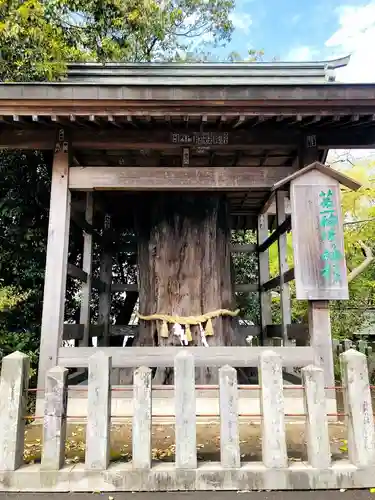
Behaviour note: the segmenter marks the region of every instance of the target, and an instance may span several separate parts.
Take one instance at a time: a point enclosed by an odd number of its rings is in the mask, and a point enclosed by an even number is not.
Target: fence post
[[[196,438],[196,408],[195,385],[195,376],[194,359],[193,355],[185,350],[176,355],[174,362],[175,396],[175,411],[176,419],[175,430],[176,452],[176,468],[181,469],[197,469]]]
[[[86,440],[86,450],[85,465],[87,469],[96,470],[106,470],[109,464],[110,454],[110,423],[111,401],[110,381],[111,367],[112,363],[110,357],[100,351],[89,358],[88,389],[88,402],[87,417]]]
[[[237,376],[237,371],[228,365],[219,369],[220,409],[220,422],[221,426],[220,435],[221,457],[221,465],[225,468],[240,468],[240,462],[239,432],[238,425],[238,399]]]
[[[29,378],[29,372],[30,366],[28,357],[22,353],[17,351],[3,358],[0,383],[0,471],[13,471],[20,467],[23,463],[24,441],[24,433],[25,425],[24,416],[26,412],[27,404],[27,394]]]
[[[134,371],[133,396],[133,408],[132,449],[132,464],[134,469],[149,469],[151,468],[152,410],[152,372],[150,368],[145,367],[141,367]]]
[[[342,378],[344,389],[344,406],[348,424],[348,456],[352,464],[358,467],[363,467],[374,465],[374,429],[372,405],[368,374],[367,359],[365,355],[355,350],[351,349],[340,355]]]
[[[284,407],[283,385],[282,372],[282,358],[273,351],[265,351],[260,355],[259,372],[260,376],[261,394],[260,398],[262,418],[262,459],[265,466],[271,468],[282,468],[288,466],[285,430]]]
[[[306,416],[307,451],[309,464],[313,467],[322,469],[329,468],[331,460],[327,414],[324,381],[324,371],[320,368],[311,365],[302,369],[302,379],[304,387],[304,404]]]
[[[66,424],[67,408],[67,382],[68,370],[58,366],[49,370],[46,375],[45,403],[43,433],[43,446],[41,462],[41,468],[44,470],[58,470],[64,465],[65,457]]]

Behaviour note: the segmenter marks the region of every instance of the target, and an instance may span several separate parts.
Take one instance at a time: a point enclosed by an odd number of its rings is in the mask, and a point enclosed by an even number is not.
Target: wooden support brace
[[[268,324],[272,323],[271,308],[271,295],[264,290],[260,292],[259,300],[260,298],[260,313],[261,335],[261,340],[264,341],[266,328]],[[268,248],[264,251],[258,253],[258,260],[259,288],[261,289],[263,285],[269,281],[269,253]],[[267,240],[268,234],[268,219],[267,215],[260,215],[258,218],[258,248],[262,246],[263,242]]]
[[[278,277],[273,278],[262,285],[262,290],[265,291],[271,290],[280,286],[281,280],[280,276],[276,276]],[[294,280],[295,279],[294,274],[294,268],[291,268],[284,272],[283,277],[283,283],[287,283]]]
[[[287,254],[287,233],[283,233],[278,235],[278,259],[279,265],[280,287],[280,300],[282,324],[283,330],[282,335],[285,346],[288,342],[287,333],[287,325],[291,323],[291,313],[290,292],[289,285],[284,282],[284,274],[288,271]],[[285,199],[286,193],[283,191],[277,191],[276,196],[276,204],[277,220],[278,226],[282,225],[286,220],[285,207]]]
[[[273,233],[259,246],[258,250],[260,253],[263,252],[269,248],[272,244],[278,240],[279,236],[291,230],[291,218],[289,215],[284,221],[283,223],[279,225]]]

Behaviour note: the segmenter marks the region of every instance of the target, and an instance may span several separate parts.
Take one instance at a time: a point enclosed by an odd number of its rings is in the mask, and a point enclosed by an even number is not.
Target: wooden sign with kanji
[[[357,189],[361,186],[355,181],[330,168],[317,162],[302,169],[280,183],[280,186],[290,182],[293,252],[294,250],[294,271],[296,287],[296,298],[302,300],[340,300],[349,298],[345,257],[344,250],[344,240],[340,193],[340,183],[352,189]]]

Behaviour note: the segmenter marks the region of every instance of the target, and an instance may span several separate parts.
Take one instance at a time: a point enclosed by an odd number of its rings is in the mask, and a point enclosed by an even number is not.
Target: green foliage
[[[4,287],[0,289],[0,314],[10,310],[15,307],[27,298],[27,293],[17,293],[17,290],[13,287]]]
[[[229,16],[234,7],[234,0],[177,0],[161,2],[153,0],[40,0],[0,0],[0,77],[2,81],[19,81],[30,80],[47,81],[60,79],[65,75],[67,62],[85,60],[105,62],[110,61],[127,61],[134,62],[158,60],[180,60],[182,53],[201,52],[199,48],[209,41],[211,47],[228,42],[234,29]]]
[[[55,18],[63,12],[61,23],[71,40],[78,41],[79,46],[89,51],[95,60],[103,61],[114,60],[131,61],[174,60],[181,51],[187,52],[197,45],[196,38],[201,37],[208,39],[214,44],[228,41],[233,30],[229,15],[234,7],[234,0],[181,0],[160,2],[153,0],[57,0],[52,3],[51,16]]]
[[[63,30],[57,23],[51,22],[47,19],[45,2],[41,0],[29,0],[21,2],[17,0],[0,0],[0,45],[1,49],[0,68],[0,77],[2,81],[13,81],[36,80],[43,81],[57,79],[64,75],[67,61],[77,58],[79,54],[74,48],[70,48],[65,39]]]
[[[6,314],[8,313],[18,306],[21,306],[28,297],[28,293],[21,293],[14,287],[2,287],[0,290],[0,365],[3,357],[15,351],[20,351],[29,355],[31,363],[31,371],[30,376],[34,377],[36,374],[37,356],[37,352],[35,348],[35,343],[30,332],[24,332],[19,335],[15,335],[6,331],[2,322]]]
[[[258,265],[256,255],[255,253],[238,253],[233,255],[233,266],[235,278],[235,282],[239,284],[244,283],[257,283],[258,279]],[[237,307],[241,308],[241,316],[251,320],[255,324],[259,324],[259,301],[257,293],[236,293]],[[242,231],[232,231],[232,244],[245,244],[256,243],[256,235],[253,231],[246,230]]]

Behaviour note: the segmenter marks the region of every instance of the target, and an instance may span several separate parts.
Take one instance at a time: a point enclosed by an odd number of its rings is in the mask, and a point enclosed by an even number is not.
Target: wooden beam
[[[234,284],[235,292],[240,293],[248,293],[257,292],[259,291],[259,287],[257,283],[253,284]]]
[[[295,340],[300,342],[300,346],[307,345],[308,337],[308,325],[302,324],[293,323],[287,325],[288,340]],[[266,326],[266,332],[267,338],[282,338],[283,328],[282,324],[272,324]]]
[[[129,291],[133,292],[138,291],[138,284],[130,284],[116,283],[112,283],[111,286],[111,292],[114,293],[121,293]]]
[[[55,144],[56,132],[56,128],[48,130],[44,128],[38,131],[25,129],[17,130],[5,130],[0,133],[0,149],[20,149],[27,150],[31,149],[48,150],[53,150]]]
[[[38,389],[43,390],[45,386],[46,372],[57,365],[58,350],[61,344],[63,331],[65,299],[68,259],[70,212],[71,198],[69,188],[69,161],[70,155],[68,138],[64,129],[60,129],[57,134],[52,170],[52,175],[48,233],[42,317],[38,378]],[[40,412],[43,406],[43,398],[38,398],[37,407]]]
[[[71,277],[78,279],[83,283],[87,283],[87,273],[80,268],[70,263],[68,263],[67,268],[67,274]]]
[[[116,130],[97,132],[86,130],[76,130],[73,139],[73,149],[108,149],[117,150],[132,149],[137,150],[146,148],[163,150],[174,149],[179,146],[173,140],[173,136],[177,135],[190,138],[183,145],[194,146],[194,133],[197,137],[201,133],[197,130],[176,129],[172,132],[168,130],[130,130]],[[280,131],[270,126],[263,130],[239,131],[228,132],[228,144],[219,143],[207,144],[217,150],[248,150],[253,148],[262,149],[290,148],[297,149],[300,142],[300,132],[291,130]],[[353,138],[353,132],[325,130],[317,132],[317,139],[320,149],[324,149],[336,147],[364,147],[375,144],[375,135],[368,133],[356,133]]]
[[[230,250],[233,253],[252,253],[256,252],[257,248],[257,246],[255,243],[252,243],[248,244],[237,244],[231,245]]]
[[[63,340],[80,340],[83,338],[84,326],[83,324],[64,324],[63,327]]]
[[[78,129],[73,131],[72,146],[74,150],[89,149],[94,150],[105,149],[109,150],[140,149],[157,149],[162,150],[178,148],[178,144],[174,143],[171,138],[174,133],[187,134],[199,134],[199,130],[166,131],[151,129],[147,131],[114,129],[104,130],[92,130],[88,129]],[[300,132],[291,130],[280,131],[270,126],[260,130],[228,132],[228,144],[213,144],[209,146],[217,150],[237,150],[237,151],[262,148],[263,150],[281,148],[290,148],[297,149],[300,142]],[[0,133],[0,149],[30,149],[53,150],[56,124],[50,128],[45,127],[41,130],[5,128]],[[375,144],[375,135],[369,127],[365,132],[359,126],[354,134],[352,129],[335,131],[322,129],[315,131],[320,150],[339,148],[372,148]],[[32,111],[27,111],[26,116],[33,116]]]
[[[299,346],[304,346],[308,345],[309,335],[309,328],[308,324],[291,324],[287,326],[288,338],[296,341],[296,345]]]
[[[278,240],[279,235],[283,234],[290,230],[291,228],[291,218],[289,215],[282,224],[278,226],[274,232],[259,246],[258,250],[259,252],[263,252],[269,248],[272,244]]]
[[[97,230],[93,227],[92,222],[90,224],[87,220],[83,214],[77,211],[72,211],[71,216],[72,221],[80,228],[86,233],[93,236],[98,240],[101,240],[102,237]],[[77,168],[83,168],[81,167],[74,167]]]
[[[266,282],[262,285],[262,290],[267,291],[277,288],[280,284],[280,276],[278,276]],[[294,280],[294,268],[288,270],[284,273],[284,277],[283,279],[284,283],[287,283],[293,280]]]
[[[166,168],[156,167],[96,167],[74,167],[70,169],[69,189],[86,191],[97,190],[169,190],[173,191],[180,190],[188,191],[227,190],[244,190],[256,188],[271,188],[275,182],[282,179],[294,171],[291,167],[280,167],[273,169],[266,167],[215,167],[201,168],[191,167],[187,168],[173,167]]]
[[[122,293],[128,291],[138,291],[138,285],[136,284],[128,284],[116,283],[112,283],[111,288],[111,292],[114,293]],[[235,291],[239,293],[246,293],[257,292],[258,290],[258,285],[256,284],[236,284],[235,287]]]
[[[275,194],[274,192],[270,192],[266,197],[262,207],[260,211],[259,210],[259,215],[264,215],[268,214],[269,211],[275,200]]]
[[[109,330],[109,336],[118,336],[122,337],[126,336],[133,337],[138,334],[139,326],[137,325],[110,325]],[[80,340],[83,338],[84,324],[64,324],[63,333],[63,340]],[[239,325],[236,329],[241,336],[246,336],[250,335],[258,337],[260,328],[256,325]],[[89,327],[89,338],[98,337],[104,336],[103,335],[104,326],[100,324],[91,324]]]
[[[63,340],[80,340],[83,338],[84,326],[83,324],[64,324],[63,333]],[[138,331],[138,325],[110,325],[109,330],[109,336],[133,336],[137,335]],[[102,337],[104,330],[104,324],[89,324],[89,338],[98,337]]]
[[[150,367],[174,367],[174,357],[185,348],[194,356],[196,367],[220,367],[228,364],[234,367],[258,367],[260,354],[270,347],[217,347],[213,346],[208,349],[204,347],[130,347],[122,349],[115,347],[96,348],[92,347],[66,348],[59,348],[58,365],[68,368],[76,368],[87,367],[90,357],[100,351],[112,357],[112,366],[122,368],[145,366]],[[314,350],[309,347],[272,347],[274,352],[281,356],[284,367],[301,367],[306,366],[314,362]]]
[[[82,282],[85,283],[87,282],[87,273],[80,268],[70,263],[68,263],[67,268],[67,274],[71,277],[78,279]],[[101,292],[105,290],[105,285],[100,279],[94,278],[93,277],[91,286]]]

